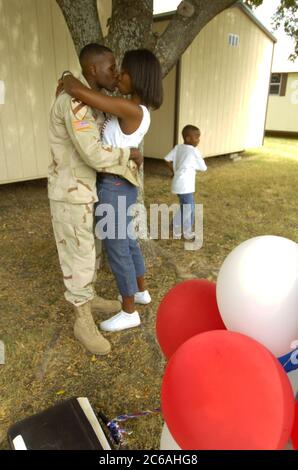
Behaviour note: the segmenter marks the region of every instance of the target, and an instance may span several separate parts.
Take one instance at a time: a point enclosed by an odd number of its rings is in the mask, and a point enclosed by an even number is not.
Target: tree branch
[[[78,55],[80,51],[86,44],[94,42],[99,43],[103,43],[103,36],[98,15],[96,0],[74,0],[55,0],[61,9],[70,32]]]
[[[276,30],[282,27],[287,35],[295,41],[294,52],[290,55],[289,60],[295,61],[298,57],[298,0],[282,0],[277,10],[272,19]]]
[[[222,11],[236,3],[236,0],[185,0],[180,3],[173,18],[164,32],[157,41],[155,51],[161,63],[163,70],[163,77],[167,74],[177,62],[180,57],[202,29],[209,21]]]

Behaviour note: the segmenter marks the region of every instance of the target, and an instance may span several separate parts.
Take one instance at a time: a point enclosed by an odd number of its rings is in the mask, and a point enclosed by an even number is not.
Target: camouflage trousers
[[[94,284],[100,259],[101,247],[101,242],[94,235],[94,204],[72,204],[50,200],[50,208],[51,212],[53,229],[57,247],[60,264],[66,289],[65,296],[66,300],[77,306],[82,305],[94,297]]]

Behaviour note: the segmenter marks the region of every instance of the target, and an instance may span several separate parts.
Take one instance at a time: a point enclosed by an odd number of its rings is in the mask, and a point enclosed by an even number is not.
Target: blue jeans
[[[105,238],[103,229],[101,232],[103,245],[106,251],[109,263],[116,280],[118,288],[122,297],[131,296],[139,291],[136,278],[144,276],[145,270],[144,260],[133,229],[133,217],[127,214],[127,210],[129,206],[136,203],[138,189],[126,180],[117,176],[107,174],[102,177],[98,177],[97,187],[99,202],[95,210],[104,210],[103,205],[108,204],[114,209],[115,219],[102,214],[94,218],[98,229],[99,225],[98,222],[103,221],[104,218],[112,224],[115,236]],[[126,211],[119,202],[119,196],[122,196],[121,200],[126,202]],[[127,231],[128,224],[130,227],[130,235],[133,231],[134,237],[128,236]]]
[[[182,232],[185,233],[189,233],[192,231],[192,227],[194,223],[195,212],[195,208],[194,193],[187,194],[177,194],[180,204],[180,208],[174,217],[173,222],[173,228],[174,232],[178,233]],[[181,229],[183,225],[183,231]]]

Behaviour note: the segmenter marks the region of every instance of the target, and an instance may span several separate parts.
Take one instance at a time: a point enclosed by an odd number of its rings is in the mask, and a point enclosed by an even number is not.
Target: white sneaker
[[[146,290],[142,292],[137,292],[135,295],[135,303],[139,304],[146,305],[150,303],[151,303],[151,297],[148,290]]]
[[[149,290],[146,290],[142,292],[137,292],[134,296],[134,300],[136,304],[139,304],[146,305],[150,303],[151,303],[151,297],[148,291]],[[122,296],[120,295],[119,294],[118,299],[121,303],[122,301]]]
[[[136,310],[134,313],[127,313],[122,310],[120,312],[109,319],[100,323],[101,330],[112,332],[122,331],[122,330],[131,328],[139,326],[141,322],[140,319],[139,314]]]

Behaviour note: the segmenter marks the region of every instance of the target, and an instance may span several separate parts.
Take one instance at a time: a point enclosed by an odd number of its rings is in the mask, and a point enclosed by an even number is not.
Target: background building
[[[242,3],[238,3],[233,7],[225,10],[206,25],[183,55],[177,67],[164,80],[165,99],[162,108],[152,114],[152,125],[145,141],[145,155],[153,157],[162,158],[174,144],[182,142],[181,131],[186,124],[191,123],[200,127],[202,134],[200,148],[206,157],[238,152],[250,147],[258,147],[263,143],[271,68],[275,39],[272,35]],[[165,20],[156,23],[156,29],[161,32],[167,24]],[[161,15],[157,20],[168,18]]]
[[[266,126],[266,133],[270,135],[281,135],[298,137],[298,60],[294,63],[289,62],[284,65],[280,65],[273,69],[271,80],[270,92]]]

